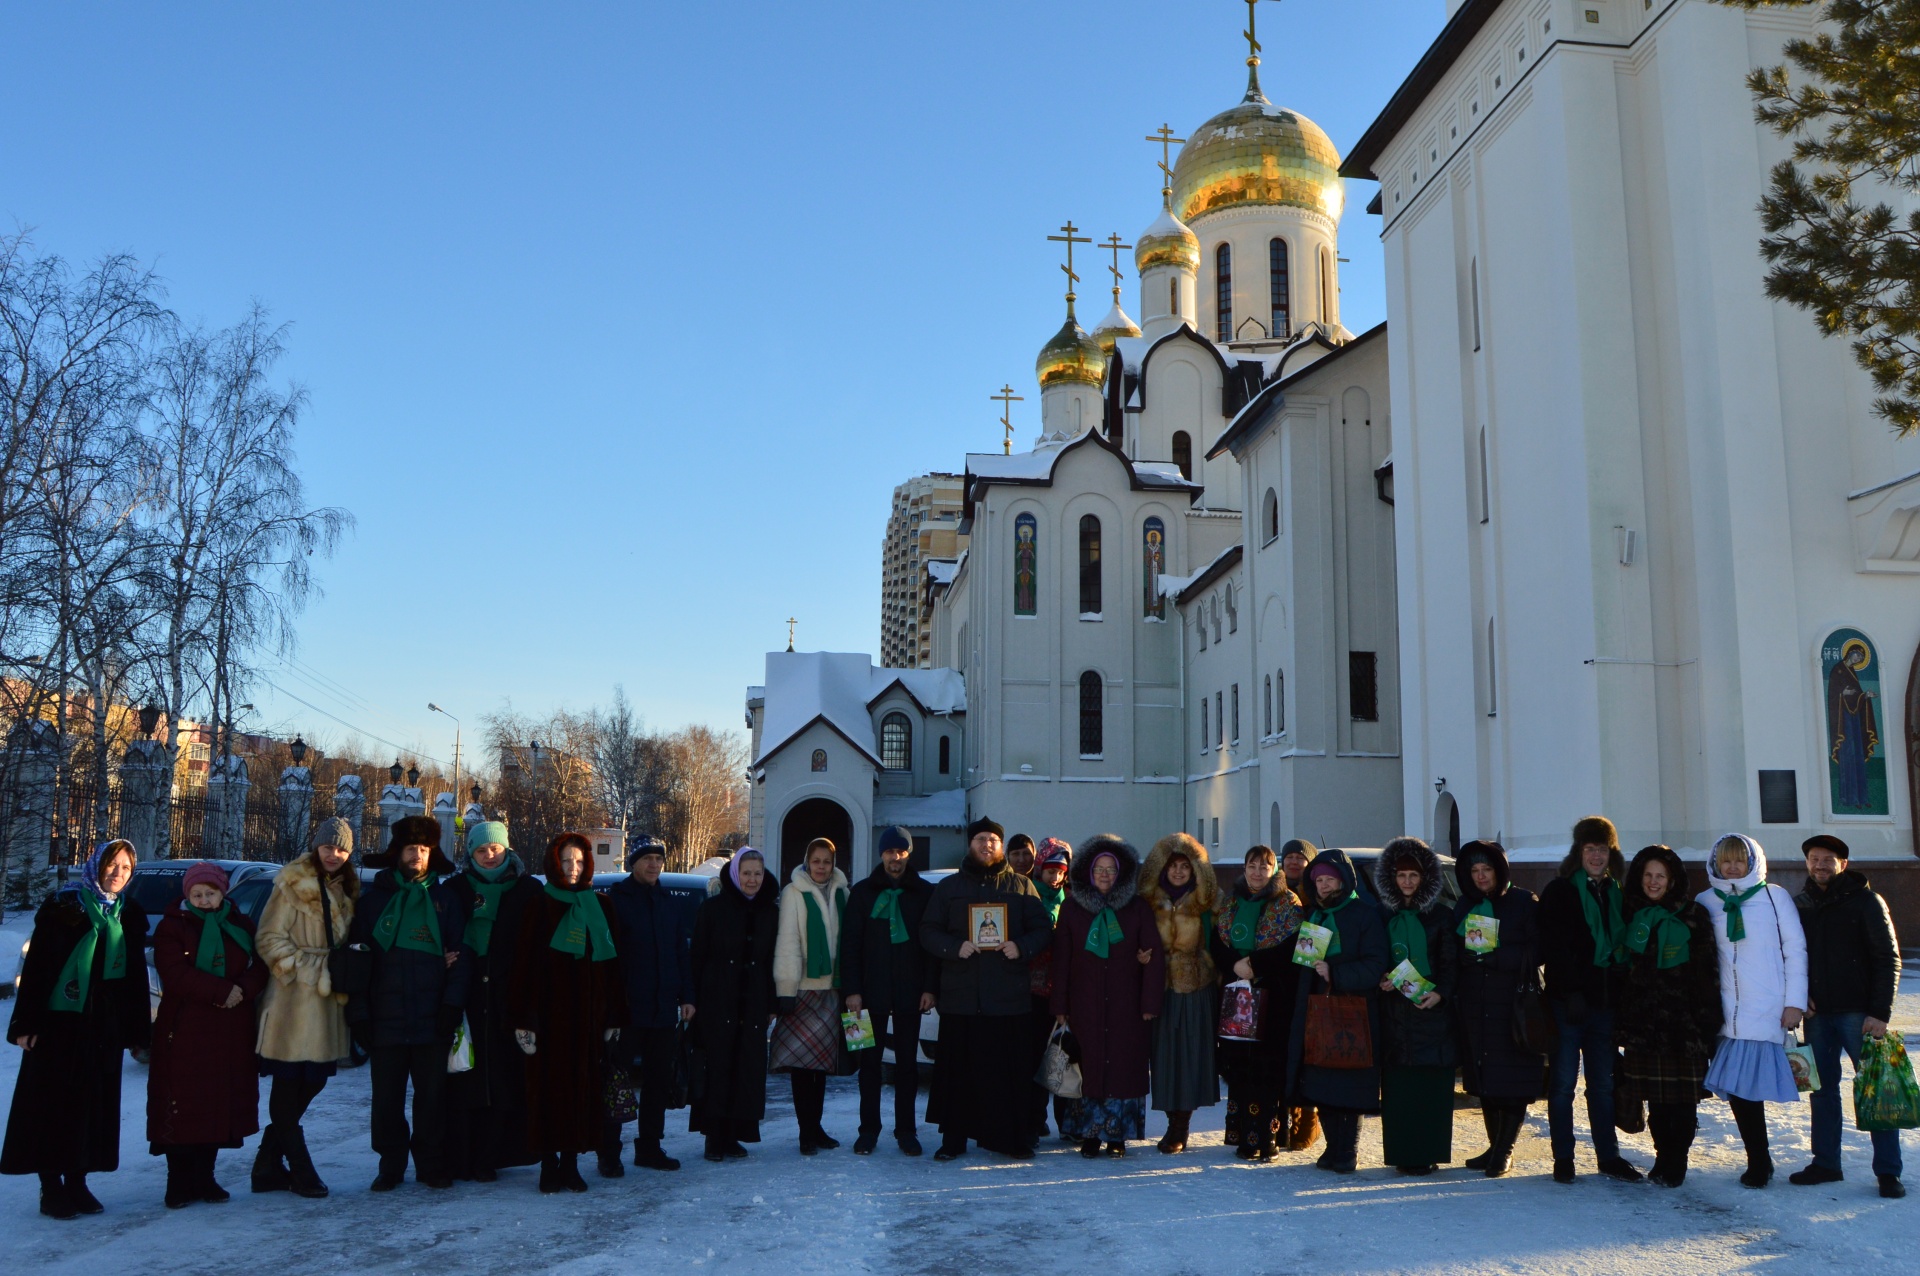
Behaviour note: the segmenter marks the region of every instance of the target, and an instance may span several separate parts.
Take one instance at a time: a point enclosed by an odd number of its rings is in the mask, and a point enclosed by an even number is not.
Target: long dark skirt
[[[1230,1080],[1228,1084],[1223,1144],[1232,1147],[1246,1147],[1261,1150],[1285,1145],[1285,1129],[1286,1111],[1278,1102],[1278,1086],[1242,1085]]]
[[[1383,1157],[1387,1165],[1405,1167],[1445,1164],[1452,1160],[1452,1143],[1454,1068],[1448,1067],[1417,1067],[1388,1065],[1383,1069],[1382,1092]]]
[[[1151,1105],[1156,1111],[1187,1112],[1215,1105],[1220,1101],[1216,1056],[1217,1006],[1211,988],[1185,993],[1167,992],[1162,1015],[1154,1021],[1151,1063]]]
[[[1009,1016],[949,1015],[942,1016],[926,1120],[941,1129],[944,1141],[957,1144],[970,1139],[989,1150],[1008,1153],[1032,1148],[1030,1089],[1029,1015],[1018,1014]]]

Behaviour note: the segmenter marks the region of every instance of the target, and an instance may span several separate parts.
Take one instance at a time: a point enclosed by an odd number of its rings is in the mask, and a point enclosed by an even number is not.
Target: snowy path
[[[1705,1103],[1692,1176],[1678,1192],[1599,1179],[1582,1138],[1582,1177],[1573,1188],[1552,1184],[1543,1105],[1536,1105],[1513,1178],[1495,1181],[1456,1168],[1419,1181],[1379,1168],[1378,1122],[1363,1123],[1362,1172],[1344,1179],[1313,1170],[1309,1153],[1266,1167],[1243,1166],[1218,1144],[1219,1109],[1198,1116],[1198,1147],[1175,1159],[1138,1144],[1124,1161],[1088,1161],[1055,1140],[1029,1165],[974,1152],[950,1165],[901,1158],[887,1139],[873,1157],[855,1157],[847,1147],[804,1161],[798,1154],[785,1080],[774,1078],[764,1139],[747,1163],[705,1164],[681,1114],[669,1114],[669,1150],[687,1163],[677,1175],[632,1171],[615,1183],[589,1176],[589,1195],[539,1197],[531,1170],[510,1171],[495,1185],[461,1184],[441,1194],[410,1183],[388,1197],[367,1193],[375,1162],[366,1142],[366,1070],[344,1073],[324,1094],[307,1124],[317,1163],[335,1194],[323,1203],[245,1193],[250,1151],[222,1154],[222,1181],[237,1194],[229,1205],[162,1208],[163,1161],[145,1154],[144,1069],[128,1063],[122,1170],[90,1180],[109,1212],[98,1218],[58,1223],[37,1215],[35,1180],[0,1178],[1,1249],[8,1272],[195,1272],[244,1266],[279,1273],[533,1271],[596,1273],[658,1268],[801,1273],[1300,1273],[1473,1271],[1477,1273],[1744,1272],[1817,1273],[1897,1268],[1920,1234],[1920,1200],[1884,1202],[1874,1192],[1865,1136],[1846,1131],[1846,1183],[1795,1189],[1783,1177],[1807,1161],[1806,1107],[1775,1111],[1771,1124],[1780,1176],[1768,1191],[1745,1190],[1735,1180],[1745,1161],[1724,1104]],[[849,1145],[855,1131],[857,1092],[849,1079],[831,1084],[826,1126]],[[1482,1150],[1477,1111],[1456,1113],[1456,1158]],[[1901,996],[1897,1024],[1920,1042],[1920,987]],[[0,1095],[11,1096],[20,1052],[0,1050]],[[1644,1168],[1652,1159],[1646,1136],[1622,1136],[1629,1156]],[[1907,1135],[1907,1156],[1920,1159],[1920,1137]]]

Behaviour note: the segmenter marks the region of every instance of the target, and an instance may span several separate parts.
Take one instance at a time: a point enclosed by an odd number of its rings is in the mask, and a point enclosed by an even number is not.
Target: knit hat
[[[968,825],[966,829],[966,841],[970,844],[973,838],[983,833],[991,833],[1005,843],[1005,832],[1002,826],[988,818],[981,817]]]
[[[466,849],[470,853],[485,845],[497,843],[511,850],[509,830],[505,822],[496,820],[479,821],[468,828],[466,835]]]
[[[1028,835],[1024,833],[1016,833],[1006,841],[1006,849],[1010,852],[1015,848],[1023,845],[1031,849],[1035,846],[1034,840]]]
[[[649,854],[657,855],[665,858],[667,851],[665,843],[657,838],[649,836],[641,838],[627,854],[626,860],[627,866],[630,870],[640,859]]]
[[[212,862],[203,860],[195,863],[183,874],[181,887],[183,897],[189,894],[193,886],[202,884],[214,886],[223,896],[229,892],[230,882],[228,874]]]
[[[1318,848],[1309,841],[1302,839],[1291,839],[1284,843],[1281,850],[1280,859],[1284,860],[1287,856],[1298,854],[1310,861],[1318,854]]]
[[[1036,870],[1052,865],[1070,869],[1073,857],[1072,847],[1066,842],[1058,838],[1048,837],[1038,844],[1036,858]]]
[[[1336,878],[1342,878],[1343,876],[1338,866],[1330,860],[1318,859],[1309,865],[1305,875],[1308,880],[1318,876],[1332,876]]]
[[[322,821],[315,827],[310,842],[312,848],[328,845],[337,847],[351,855],[354,848],[354,833],[351,825],[346,819],[336,816]]]
[[[1817,849],[1827,850],[1843,862],[1850,858],[1848,845],[1839,838],[1825,834],[1818,834],[1804,841],[1802,848],[1804,856]]]
[[[912,850],[912,838],[909,830],[903,826],[891,825],[881,831],[877,843],[877,849],[880,854],[891,850]]]

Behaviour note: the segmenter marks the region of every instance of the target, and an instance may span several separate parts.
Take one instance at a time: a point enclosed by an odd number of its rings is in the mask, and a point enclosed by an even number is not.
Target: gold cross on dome
[[[1078,237],[1075,232],[1080,229],[1072,224],[1070,220],[1061,228],[1063,234],[1047,236],[1048,240],[1054,242],[1062,242],[1066,244],[1067,261],[1061,268],[1068,277],[1068,289],[1065,299],[1071,304],[1075,299],[1074,286],[1081,278],[1073,271],[1073,245],[1077,243],[1091,245],[1093,241],[1087,237]]]
[[[1112,255],[1112,263],[1109,268],[1113,281],[1112,289],[1115,305],[1119,304],[1123,273],[1119,265],[1119,255],[1121,251],[1130,250],[1132,246],[1120,242],[1120,238],[1117,232],[1110,234],[1108,241],[1103,241],[1102,246],[1108,248]]]
[[[1175,137],[1169,124],[1164,123],[1155,133],[1147,136],[1145,140],[1162,144],[1163,156],[1158,166],[1163,174],[1163,194],[1170,194],[1173,174],[1170,151],[1172,145],[1183,145],[1188,140]]]
[[[791,617],[786,620],[789,630],[789,638],[787,651],[792,652],[795,650],[794,645],[794,632],[797,620]]]
[[[1004,384],[1001,393],[989,397],[994,401],[1000,401],[1003,405],[1003,415],[1001,420],[1005,433],[1003,445],[1004,453],[1010,455],[1013,427],[1010,420],[1010,403],[1016,401],[1024,401],[1023,397],[1013,393],[1010,384]]]
[[[1242,33],[1248,42],[1250,51],[1248,65],[1257,66],[1260,61],[1259,54],[1262,48],[1256,36],[1256,7],[1259,0],[1244,0],[1249,10],[1248,28]]]

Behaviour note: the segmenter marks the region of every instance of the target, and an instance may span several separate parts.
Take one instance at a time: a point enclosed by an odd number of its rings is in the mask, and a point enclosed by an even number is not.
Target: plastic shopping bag
[[[1788,1062],[1798,1093],[1809,1093],[1819,1091],[1822,1087],[1823,1082],[1818,1070],[1811,1047],[1803,1041],[1797,1041],[1794,1034],[1788,1033],[1784,1043]]]
[[[475,1059],[470,1027],[464,1015],[459,1026],[456,1030],[448,1057],[446,1069],[449,1074],[466,1072],[473,1068]]]
[[[1920,1128],[1920,1091],[1901,1033],[1890,1028],[1882,1039],[1867,1036],[1863,1039],[1854,1086],[1854,1103],[1857,1128],[1864,1132]]]
[[[1064,1025],[1056,1025],[1050,1036],[1036,1080],[1044,1089],[1062,1099],[1079,1099],[1083,1093],[1083,1080],[1080,1065],[1072,1059],[1068,1047],[1070,1033]]]

